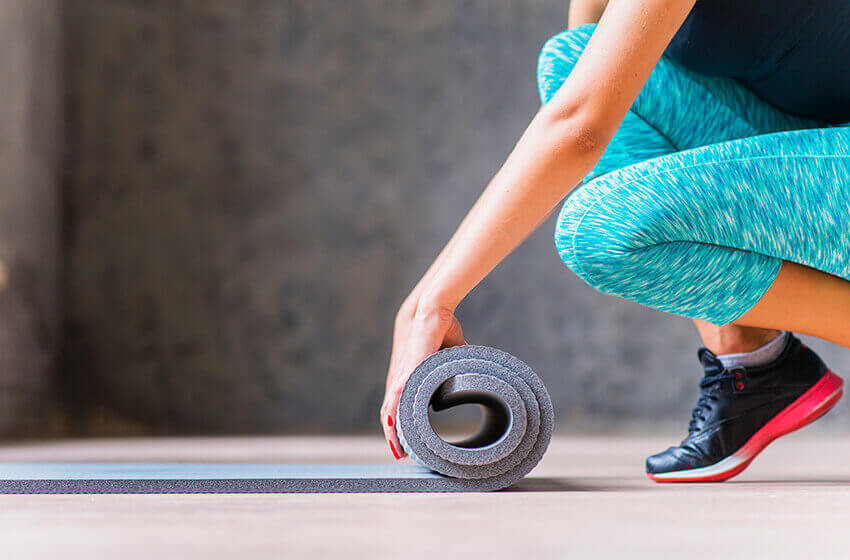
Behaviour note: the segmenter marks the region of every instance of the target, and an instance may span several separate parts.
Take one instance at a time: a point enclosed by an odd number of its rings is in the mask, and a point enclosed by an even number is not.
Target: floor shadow
[[[523,479],[501,492],[590,492],[621,491],[631,489],[622,485],[611,486],[609,487],[581,482],[565,477],[532,477]]]
[[[736,485],[758,485],[773,484],[796,485],[836,486],[850,486],[850,478],[841,477],[839,478],[830,478],[808,479],[803,478],[787,479],[742,480],[734,480],[726,481],[725,484]]]
[[[613,492],[644,491],[656,489],[667,489],[689,487],[708,487],[717,485],[702,483],[682,483],[670,485],[645,484],[626,482],[622,478],[613,479],[609,484],[601,479],[592,480],[563,477],[532,477],[523,479],[507,489],[500,492]],[[850,478],[846,477],[807,479],[802,478],[796,479],[737,480],[725,481],[723,485],[751,486],[770,485],[807,486],[840,487],[850,486]]]

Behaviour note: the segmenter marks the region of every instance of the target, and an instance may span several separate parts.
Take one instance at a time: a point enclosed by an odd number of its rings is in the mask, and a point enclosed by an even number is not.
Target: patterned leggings
[[[850,127],[825,124],[790,115],[771,106],[734,80],[695,74],[662,57],[595,169],[564,203],[556,226],[555,243],[564,263],[594,288],[659,310],[721,324],[733,322],[757,303],[776,279],[782,260],[792,261],[850,280]],[[541,53],[538,68],[539,91],[544,105],[556,93],[579,58],[595,26],[589,25],[565,31],[548,40]]]

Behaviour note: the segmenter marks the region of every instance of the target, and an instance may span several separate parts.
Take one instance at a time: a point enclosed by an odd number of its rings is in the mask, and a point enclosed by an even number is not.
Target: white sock
[[[725,368],[729,369],[737,367],[744,367],[742,368],[761,366],[773,361],[779,356],[785,347],[789,335],[788,331],[783,333],[770,342],[759,348],[750,352],[721,355],[717,356]]]

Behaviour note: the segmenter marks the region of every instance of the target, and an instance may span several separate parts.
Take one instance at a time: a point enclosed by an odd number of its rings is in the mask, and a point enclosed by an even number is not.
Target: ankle
[[[754,351],[768,344],[783,334],[783,331],[768,329],[758,329],[734,327],[724,327],[717,330],[703,337],[706,347],[716,355],[736,354]]]
[[[748,368],[764,366],[775,362],[780,356],[788,344],[790,333],[784,333],[764,345],[754,350],[738,353],[729,353],[716,355],[726,369],[730,369],[738,367]]]

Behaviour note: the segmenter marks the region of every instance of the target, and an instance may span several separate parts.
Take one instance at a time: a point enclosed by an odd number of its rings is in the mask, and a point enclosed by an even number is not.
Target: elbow
[[[559,145],[572,151],[591,156],[601,156],[613,136],[613,132],[605,121],[603,112],[587,103],[567,106],[560,106],[556,104],[550,104],[542,107],[539,116],[548,136]]]

